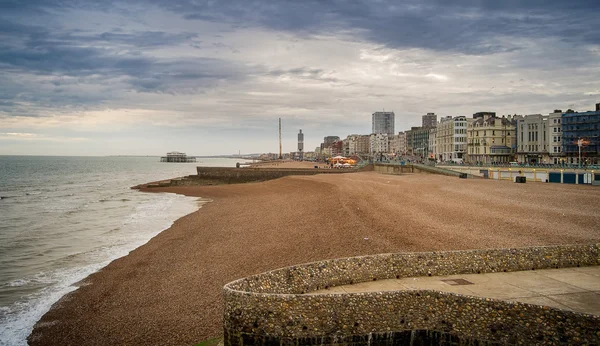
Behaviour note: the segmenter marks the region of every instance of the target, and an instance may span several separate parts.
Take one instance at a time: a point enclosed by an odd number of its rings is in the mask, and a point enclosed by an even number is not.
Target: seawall
[[[546,345],[563,344],[600,344],[600,317],[541,306],[425,290],[311,295],[305,293],[329,287],[375,280],[419,276],[530,270],[577,266],[598,265],[600,260],[600,244],[437,252],[384,254],[328,260],[284,268],[252,276],[229,283],[224,288],[224,345],[293,345],[362,345],[413,344],[415,335],[428,344],[442,344],[463,345],[476,343],[485,345],[500,344]]]
[[[153,182],[132,187],[132,189],[178,186],[201,185],[213,185],[234,184],[265,181],[292,175],[340,174],[370,171],[374,170],[373,165],[367,165],[361,168],[343,169],[330,169],[316,168],[312,169],[292,168],[267,168],[245,167],[238,168],[228,167],[197,167],[197,175],[193,175],[161,181]]]

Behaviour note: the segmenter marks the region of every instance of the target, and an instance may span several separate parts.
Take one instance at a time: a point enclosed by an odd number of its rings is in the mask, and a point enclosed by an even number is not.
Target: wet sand
[[[395,176],[364,172],[339,175],[293,176],[266,182],[237,185],[155,188],[153,192],[173,192],[213,199],[198,211],[179,219],[173,226],[134,251],[87,278],[82,286],[53,307],[36,326],[30,340],[33,345],[191,345],[222,334],[222,312],[221,289],[225,283],[253,274],[289,265],[331,258],[390,252],[442,250],[600,242],[600,191],[597,187],[539,183],[517,184],[505,181],[469,179],[422,174]]]

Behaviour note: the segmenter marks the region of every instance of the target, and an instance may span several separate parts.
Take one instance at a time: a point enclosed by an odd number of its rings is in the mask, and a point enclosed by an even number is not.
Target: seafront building
[[[373,155],[386,154],[390,152],[389,147],[389,139],[387,133],[376,133],[370,135],[370,154]]]
[[[379,134],[383,133],[387,134],[391,136],[396,132],[394,131],[395,125],[395,116],[394,112],[376,112],[372,114],[372,134]]]
[[[584,165],[593,164],[598,164],[600,160],[600,102],[596,107],[596,111],[580,112],[569,112],[562,114],[561,118],[562,132],[562,151],[565,156],[567,163]]]
[[[428,145],[428,158],[433,159],[437,158],[437,152],[436,148],[437,144],[437,140],[436,136],[437,132],[437,128],[433,127],[434,128],[429,128]]]
[[[369,135],[352,134],[341,140],[336,136],[327,136],[316,152],[328,157],[338,155],[351,156],[355,155],[374,158],[383,154],[387,156],[407,156],[433,160],[440,162],[494,164],[504,164],[515,161],[528,164],[597,164],[600,160],[600,102],[595,111],[581,112],[556,110],[548,115],[534,114],[523,116],[497,116],[495,112],[484,111],[475,113],[472,118],[464,116],[441,117],[438,123],[436,113],[428,113],[422,116],[422,126],[416,126],[397,134],[390,134],[394,126],[394,112],[373,112],[372,125],[373,133]],[[581,144],[581,160],[578,158]],[[299,150],[301,141],[299,132]]]
[[[348,136],[344,141],[344,156],[363,155],[369,155],[371,148],[371,142],[370,135],[365,135],[353,134]]]
[[[544,116],[540,114],[533,114],[531,115],[527,115],[522,118],[517,120],[517,162],[526,163],[534,165],[542,163],[546,164],[551,163],[548,148],[548,116]]]
[[[468,123],[467,128],[467,160],[472,163],[495,164],[513,162],[516,146],[516,122],[521,116],[508,116],[496,117],[495,113],[491,112],[480,112],[474,114],[472,122]]]
[[[416,127],[412,127],[410,133],[411,138],[410,140],[412,147],[412,155],[418,156],[422,158],[427,158],[429,151],[429,132],[430,128]]]
[[[452,117],[449,116],[441,118],[439,123],[438,123],[436,135],[436,159],[442,162],[452,161],[453,162],[458,163],[462,162],[467,150],[467,123],[473,120],[463,116]]]
[[[406,135],[404,132],[400,132],[396,135],[394,135],[390,137],[389,151],[394,154],[397,155],[405,155],[406,153]]]
[[[562,123],[561,125],[563,111],[562,110],[554,110],[554,112],[548,115],[548,147],[549,157],[550,163],[555,164],[564,164],[565,160],[564,155],[562,151]]]

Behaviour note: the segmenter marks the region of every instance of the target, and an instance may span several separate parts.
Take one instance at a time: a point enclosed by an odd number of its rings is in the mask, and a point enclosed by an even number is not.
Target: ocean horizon
[[[26,339],[35,324],[61,297],[77,288],[76,284],[116,259],[126,255],[172,225],[175,220],[200,208],[202,202],[195,198],[168,193],[145,193],[130,189],[131,186],[154,181],[196,174],[196,166],[222,166],[233,167],[240,159],[216,158],[203,158],[194,163],[162,163],[154,156],[27,156],[5,155],[0,158],[0,345],[27,345]]]

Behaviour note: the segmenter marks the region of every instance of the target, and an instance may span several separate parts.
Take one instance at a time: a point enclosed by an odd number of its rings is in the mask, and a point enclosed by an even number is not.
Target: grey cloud
[[[277,30],[291,31],[298,34],[322,33],[337,30],[360,29],[359,37],[394,48],[414,47],[445,51],[454,51],[469,54],[483,54],[509,51],[519,49],[517,44],[506,42],[494,42],[495,38],[505,36],[516,38],[540,38],[555,37],[577,44],[596,44],[600,42],[600,25],[596,18],[596,13],[600,12],[600,2],[593,0],[565,1],[560,0],[508,1],[496,1],[466,0],[449,2],[438,0],[397,2],[393,1],[327,1],[307,0],[302,2],[269,0],[240,2],[234,1],[184,1],[172,2],[157,0],[153,2],[175,12],[181,13],[185,18],[234,23],[250,22]]]
[[[134,47],[140,47],[144,48],[148,47],[169,46],[189,41],[199,36],[198,34],[192,33],[188,33],[172,34],[163,32],[151,31],[144,31],[146,32],[122,33],[115,33],[105,32],[99,35],[75,37],[74,40],[79,41],[85,40],[94,41],[101,41],[113,44],[125,44]]]
[[[340,79],[329,77],[327,76],[325,71],[321,69],[317,69],[305,67],[296,68],[285,70],[278,69],[267,72],[268,75],[275,76],[287,76],[285,75],[293,76],[298,78],[309,79],[327,82],[338,82]]]

